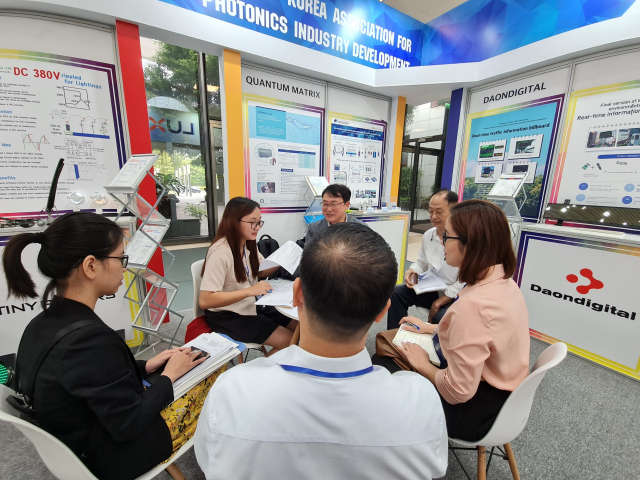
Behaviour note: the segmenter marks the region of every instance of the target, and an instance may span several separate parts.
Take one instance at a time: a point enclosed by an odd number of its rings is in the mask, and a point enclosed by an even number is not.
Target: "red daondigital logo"
[[[591,282],[587,285],[581,285],[576,287],[577,292],[584,295],[588,293],[592,289],[602,289],[604,285],[601,281],[594,278],[593,273],[590,269],[585,268],[580,270],[580,274]],[[565,278],[571,283],[577,283],[579,280],[578,276],[571,274]]]
[[[153,118],[149,116],[149,120],[153,123],[150,127],[150,131],[151,131],[157,128],[163,132],[166,132],[165,128],[161,125],[165,122],[164,118],[158,121],[157,121]]]

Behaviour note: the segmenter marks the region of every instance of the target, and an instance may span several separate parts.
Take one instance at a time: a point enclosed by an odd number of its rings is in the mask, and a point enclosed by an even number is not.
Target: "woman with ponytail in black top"
[[[30,383],[34,386],[31,402],[36,420],[41,427],[65,443],[99,479],[134,479],[169,457],[173,452],[172,433],[159,412],[174,400],[172,383],[204,359],[194,360],[199,352],[177,349],[165,351],[148,361],[136,361],[126,343],[94,313],[94,308],[99,297],[116,293],[122,283],[128,259],[125,255],[122,230],[112,221],[98,214],[75,212],[58,217],[43,233],[25,233],[13,237],[5,247],[2,260],[10,294],[20,298],[37,296],[34,283],[21,261],[22,251],[31,243],[41,243],[37,261],[39,270],[51,279],[42,296],[43,311],[30,322],[24,331],[17,354],[18,381],[21,388]],[[38,371],[34,363],[46,344],[62,330],[79,321],[88,321],[86,325],[62,337],[49,352]],[[166,364],[162,376],[145,390],[142,384],[142,376]]]

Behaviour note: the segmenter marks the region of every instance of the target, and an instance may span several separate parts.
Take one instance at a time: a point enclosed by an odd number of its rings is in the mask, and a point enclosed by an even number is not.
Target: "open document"
[[[417,333],[403,330],[401,326],[392,342],[394,345],[399,346],[404,342],[417,344],[427,352],[430,362],[439,367],[441,362],[433,342],[433,335],[431,334]]]
[[[184,345],[184,347],[191,347],[195,350],[199,350],[209,355],[208,359],[197,366],[178,379],[173,385],[174,391],[174,399],[178,399],[205,378],[213,373],[221,367],[227,362],[239,354],[244,347],[244,345],[233,342],[222,336],[213,332],[201,335]]]
[[[262,296],[255,303],[255,305],[264,306],[285,307],[292,308],[293,300],[293,282],[287,281],[283,282],[268,282],[272,285],[273,291]]]
[[[260,265],[259,271],[267,270],[276,267],[281,266],[292,275],[299,266],[302,253],[302,248],[292,241],[288,241],[263,261]]]
[[[413,288],[416,294],[421,294],[427,292],[437,291],[441,290],[445,290],[448,286],[441,277],[440,278],[435,270],[431,269],[425,273],[419,275],[418,278],[419,279],[417,284],[413,286]]]

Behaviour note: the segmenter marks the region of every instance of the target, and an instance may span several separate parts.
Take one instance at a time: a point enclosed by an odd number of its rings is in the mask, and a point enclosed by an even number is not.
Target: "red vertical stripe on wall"
[[[116,26],[117,40],[126,110],[126,115],[129,133],[131,154],[146,154],[152,152],[151,140],[148,123],[148,114],[140,42],[139,29],[136,25],[116,20]],[[153,205],[157,199],[154,182],[147,176],[140,186],[139,193],[146,201]],[[164,272],[161,252],[158,248],[149,264],[149,268],[162,276]]]

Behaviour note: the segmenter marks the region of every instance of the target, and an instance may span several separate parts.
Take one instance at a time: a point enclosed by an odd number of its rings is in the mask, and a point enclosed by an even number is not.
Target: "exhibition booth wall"
[[[635,321],[640,304],[634,292],[634,273],[640,265],[639,219],[632,213],[640,207],[640,172],[637,167],[640,155],[640,47],[630,47],[583,57],[494,83],[469,89],[465,96],[459,139],[460,145],[454,175],[461,199],[485,198],[501,174],[526,173],[520,212],[524,221],[518,244],[518,270],[514,278],[522,289],[529,310],[531,335],[549,342],[564,341],[572,352],[633,378],[640,379],[640,325]],[[560,211],[565,220],[557,223],[555,211]],[[621,220],[611,221],[616,214]]]
[[[447,96],[452,98],[443,180],[464,198],[484,198],[500,173],[526,173],[526,202],[520,211],[526,222],[520,235],[518,280],[530,310],[532,335],[551,341],[566,341],[572,351],[629,376],[640,379],[639,331],[634,318],[640,306],[622,286],[634,283],[619,272],[631,272],[640,255],[637,239],[625,225],[602,227],[598,233],[542,224],[548,203],[567,203],[576,207],[605,206],[637,209],[640,187],[633,161],[640,157],[639,108],[640,89],[639,5],[622,2],[603,13],[598,21],[589,16],[569,28],[550,29],[532,42],[508,42],[477,58],[432,55],[424,28],[395,13],[384,35],[371,41],[370,26],[356,33],[359,55],[325,51],[315,42],[301,42],[267,33],[284,16],[297,35],[303,19],[295,2],[259,4],[269,15],[260,28],[251,28],[208,13],[230,2],[179,3],[156,0],[102,2],[95,0],[5,2],[7,6],[31,12],[1,12],[7,26],[1,33],[0,75],[11,84],[0,115],[11,136],[3,147],[2,187],[0,212],[6,217],[39,216],[54,166],[50,159],[66,157],[67,163],[56,202],[59,211],[81,209],[109,211],[115,208],[101,191],[131,154],[151,152],[150,129],[141,60],[140,34],[219,57],[225,198],[248,196],[262,204],[266,224],[262,231],[282,242],[301,238],[305,230],[306,176],[320,176],[343,183],[372,200],[397,199],[405,105]],[[365,219],[391,242],[402,270],[404,266],[408,225],[407,215],[373,215]],[[27,306],[8,303],[0,307],[0,330],[12,329],[11,336],[1,335],[0,354],[13,352],[25,324],[33,315]],[[360,16],[372,25],[382,22],[387,7],[365,0],[356,3],[370,9]],[[348,10],[339,2],[315,2],[331,9]],[[140,342],[131,329],[124,328],[130,346]],[[143,195],[155,200],[153,185],[143,185]],[[154,270],[162,272],[162,260],[156,254]],[[553,275],[539,268],[547,263],[555,266]],[[120,309],[130,308],[121,297],[104,301],[122,302]],[[409,64],[383,58],[372,49]],[[437,31],[447,30],[441,18]],[[581,250],[568,255],[566,248]],[[394,45],[387,43],[393,31]]]

